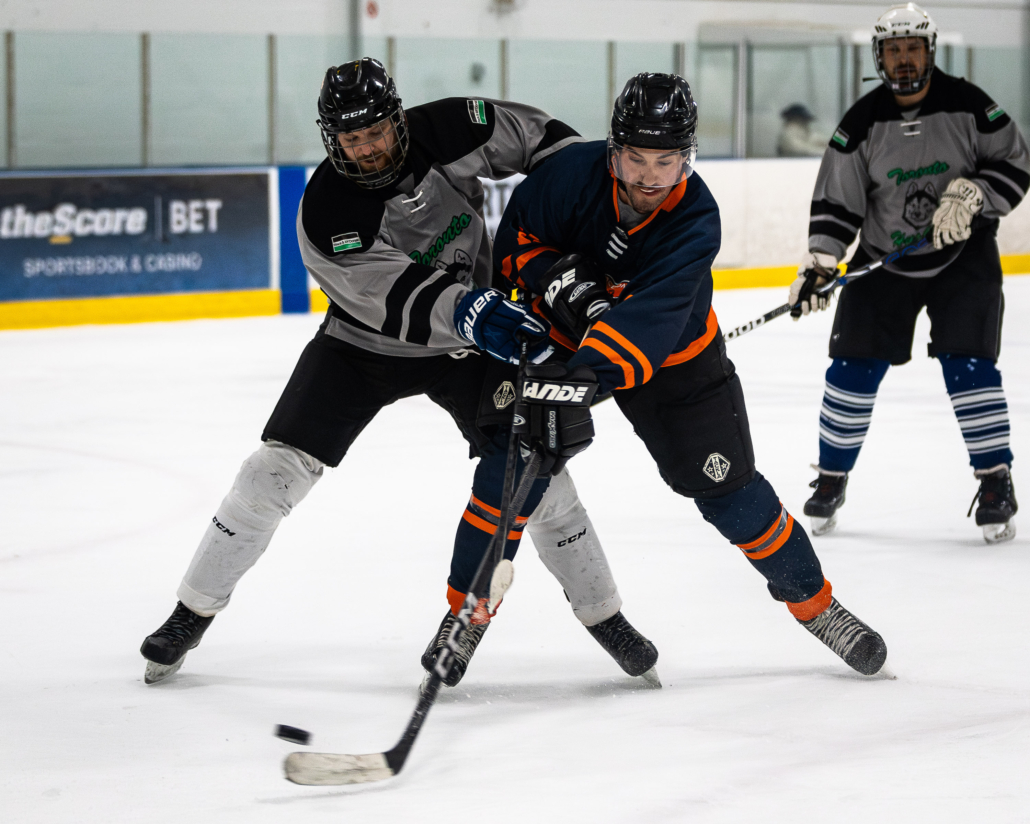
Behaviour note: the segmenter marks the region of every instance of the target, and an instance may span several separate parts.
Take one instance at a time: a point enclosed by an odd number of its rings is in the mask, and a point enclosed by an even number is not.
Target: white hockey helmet
[[[872,48],[874,63],[879,76],[892,92],[905,95],[918,93],[927,85],[933,71],[937,34],[937,27],[926,11],[914,3],[909,2],[903,5],[894,6],[879,17],[873,27],[872,36]],[[921,72],[917,74],[909,72],[897,78],[890,78],[885,70],[883,56],[885,43],[890,39],[913,37],[924,38],[927,46],[927,61]]]

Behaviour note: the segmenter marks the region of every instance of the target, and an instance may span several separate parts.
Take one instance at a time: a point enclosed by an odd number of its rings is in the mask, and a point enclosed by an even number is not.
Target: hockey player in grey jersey
[[[925,306],[932,325],[928,354],[939,361],[979,487],[975,519],[989,544],[1013,538],[1017,505],[1012,484],[1008,410],[997,365],[1003,308],[1001,266],[995,237],[999,221],[1023,199],[1030,184],[1030,153],[1017,127],[1003,109],[976,86],[935,68],[936,27],[927,13],[913,3],[888,9],[873,26],[872,50],[883,85],[862,98],[847,112],[824,154],[811,207],[809,251],[790,290],[790,301],[805,312],[826,308],[827,300],[813,291],[826,282],[861,229],[860,243],[848,266],[860,266],[885,254],[932,239],[924,247],[842,288],[828,349],[831,359],[820,418],[820,455],[814,493],[804,506],[817,535],[833,529],[849,476],[867,432],[878,387],[888,368],[910,360],[916,316]]]
[[[236,584],[266,549],[279,522],[304,498],[328,466],[337,467],[354,440],[384,405],[423,393],[450,413],[478,461],[469,504],[456,542],[448,593],[450,602],[461,601],[496,526],[511,417],[518,331],[532,337],[531,355],[536,361],[549,351],[546,326],[490,286],[492,249],[482,215],[484,193],[479,177],[498,179],[529,171],[580,138],[570,127],[531,107],[509,102],[452,98],[404,110],[392,79],[378,61],[367,58],[327,70],[319,98],[319,124],[328,156],[308,182],[296,223],[304,264],[331,301],[325,321],[305,349],[263,433],[261,446],[245,461],[231,489],[213,517],[178,590],[179,603],[169,620],[142,644],[148,684],[175,673],[215,616],[227,606]],[[640,675],[654,667],[658,651],[621,616],[621,600],[597,537],[567,471],[537,481],[506,544],[505,557],[513,556],[523,529],[528,529],[545,564],[563,586],[576,616],[631,675]],[[480,604],[446,684],[458,682],[491,617]],[[438,635],[450,627],[452,611],[448,610]]]

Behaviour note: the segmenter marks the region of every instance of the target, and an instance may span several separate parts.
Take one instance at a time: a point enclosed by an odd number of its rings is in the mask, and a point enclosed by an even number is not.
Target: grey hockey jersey
[[[469,290],[490,285],[492,272],[491,249],[483,218],[484,189],[478,178],[499,179],[530,170],[568,144],[583,140],[572,128],[534,108],[512,102],[450,98],[406,110],[411,144],[399,182],[379,190],[364,189],[337,173],[327,159],[318,167],[305,189],[297,219],[298,238],[305,266],[330,300],[325,333],[375,353],[406,357],[424,357],[467,350],[471,345],[456,331],[452,317],[457,304]]]
[[[1030,154],[1026,143],[1012,119],[978,87],[935,68],[928,92],[916,110],[902,111],[885,85],[862,97],[846,114],[824,153],[811,206],[809,250],[832,253],[840,260],[860,229],[862,246],[874,259],[932,234],[932,217],[949,182],[959,176],[976,182],[984,192],[984,208],[973,222],[973,230],[996,230],[997,220],[1018,205],[1030,186]],[[932,277],[954,257],[949,249],[937,251],[930,245],[889,265],[887,270],[913,277]]]

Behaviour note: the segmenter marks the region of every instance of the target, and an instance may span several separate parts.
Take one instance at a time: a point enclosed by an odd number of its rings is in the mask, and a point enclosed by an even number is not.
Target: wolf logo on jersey
[[[914,183],[910,183],[905,196],[903,219],[910,225],[918,229],[922,229],[930,224],[934,213],[939,203],[939,197],[933,184],[928,182],[924,188],[919,187]]]

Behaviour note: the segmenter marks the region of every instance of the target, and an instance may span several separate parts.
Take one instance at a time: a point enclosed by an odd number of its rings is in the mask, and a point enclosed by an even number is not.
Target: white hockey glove
[[[796,320],[803,314],[826,309],[830,302],[830,296],[816,294],[815,290],[829,282],[835,277],[838,261],[834,255],[826,253],[809,251],[804,257],[798,269],[797,279],[790,285],[788,301],[792,305],[791,316]]]
[[[942,249],[944,246],[968,239],[971,234],[971,224],[975,215],[982,211],[984,200],[982,189],[974,182],[960,177],[951,181],[941,197],[941,201],[933,216],[933,241],[935,249]]]

